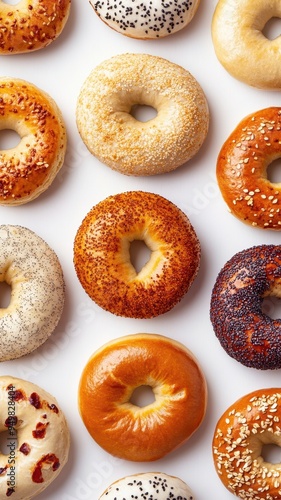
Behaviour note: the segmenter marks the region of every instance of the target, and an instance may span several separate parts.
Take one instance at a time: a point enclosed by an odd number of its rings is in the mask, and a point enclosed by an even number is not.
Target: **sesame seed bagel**
[[[122,54],[105,61],[96,67],[85,81],[78,97],[76,117],[78,129],[82,139],[92,154],[109,167],[125,175],[145,176],[159,174],[171,171],[182,165],[193,157],[201,147],[207,134],[209,122],[209,112],[205,96],[199,84],[191,74],[181,67],[165,59],[155,56],[143,54]],[[157,116],[146,122],[138,121],[131,113],[135,105],[147,105],[157,110]]]
[[[66,147],[66,130],[60,110],[54,101],[49,95],[32,84],[20,79],[0,78],[0,130],[11,129],[17,132],[21,140],[16,147],[0,151],[0,205],[19,205],[27,203],[33,200],[43,193],[51,184],[63,164]]]
[[[95,12],[105,24],[116,31],[126,36],[138,39],[149,39],[162,38],[177,32],[186,27],[192,21],[201,0],[187,0],[172,1],[154,0],[153,2],[141,0],[123,0],[117,3],[111,0],[91,0],[90,2]]]
[[[263,33],[266,23],[273,18],[281,18],[281,7],[280,0],[271,0],[268,2],[265,0],[248,0],[219,0],[215,10],[212,22],[212,36],[215,51],[219,61],[230,74],[237,79],[251,86],[262,89],[273,90],[281,90],[281,69],[280,64],[281,40],[280,36],[272,40],[268,39]]]
[[[97,444],[111,454],[120,458],[137,462],[158,460],[184,443],[199,427],[204,419],[207,401],[206,381],[196,359],[188,349],[178,342],[161,335],[140,333],[118,338],[106,344],[93,354],[85,366],[80,379],[78,395],[79,407],[81,417],[88,431]],[[139,406],[131,401],[134,391],[141,386],[149,386],[153,392],[155,401],[145,406]]]
[[[0,376],[0,383],[0,432],[8,432],[8,442],[9,454],[0,453],[0,495],[2,499],[10,497],[16,500],[24,500],[33,498],[47,488],[58,476],[67,462],[69,453],[70,437],[66,419],[55,398],[39,386],[30,382],[10,376]]]
[[[93,207],[83,220],[77,232],[74,243],[74,265],[81,284],[88,295],[102,308],[116,315],[135,318],[151,318],[167,312],[179,302],[190,287],[198,272],[200,260],[200,244],[196,234],[187,216],[175,205],[160,195],[138,191],[133,191],[110,196]],[[130,261],[130,244],[136,240],[142,240],[151,251],[150,259],[138,274]]]
[[[15,5],[11,5],[2,0],[0,0],[0,55],[4,55],[24,53],[35,51],[46,47],[58,37],[62,31],[65,25],[69,15],[71,0],[19,0]]]
[[[218,156],[217,165],[217,180],[222,195],[232,214],[242,221],[252,226],[264,229],[281,230],[281,183],[273,183],[267,177],[267,169],[272,162],[281,156],[281,107],[271,107],[260,110],[245,117],[237,126],[224,143]]]
[[[227,409],[218,421],[214,434],[213,443],[213,455],[215,467],[219,477],[226,488],[238,498],[253,500],[279,500],[281,495],[281,464],[267,462],[263,456],[263,446],[269,444],[281,446],[280,428],[281,414],[281,393],[280,388],[268,388],[255,391],[242,397]]]
[[[139,499],[146,498],[150,500],[165,500],[170,499],[195,500],[194,496],[187,484],[177,477],[171,476],[164,473],[154,472],[149,472],[145,473],[141,473],[125,477],[116,481],[108,487],[104,493],[99,498],[99,500],[123,500],[129,498]],[[144,498],[144,491],[146,496]]]
[[[61,266],[55,253],[44,240],[30,230],[21,226],[1,225],[0,230],[0,282],[6,282],[11,288],[11,298],[8,306],[0,309],[0,361],[18,358],[33,351],[46,341],[56,327],[62,313],[64,302],[64,281]]]
[[[219,273],[212,291],[210,317],[216,335],[222,346],[229,355],[244,365],[258,369],[276,369],[281,368],[281,319],[272,319],[262,311],[263,298],[272,295],[281,298],[281,245],[258,245],[237,253],[226,263]]]

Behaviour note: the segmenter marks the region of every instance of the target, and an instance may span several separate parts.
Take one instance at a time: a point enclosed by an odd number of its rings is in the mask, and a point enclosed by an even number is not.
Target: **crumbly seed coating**
[[[15,359],[30,353],[46,341],[55,328],[60,318],[64,304],[65,286],[61,266],[55,253],[46,242],[29,229],[18,226],[2,225],[0,229],[0,281],[6,281],[11,287],[11,299],[8,307],[0,309],[0,361]]]
[[[165,500],[169,499],[174,500],[195,500],[195,498],[189,487],[180,478],[157,472],[147,472],[125,477],[115,482],[107,488],[107,489],[99,498],[99,500],[122,500],[132,498],[139,500],[146,498],[150,500]]]
[[[136,318],[151,318],[167,312],[179,302],[190,287],[198,272],[200,260],[200,244],[196,234],[188,218],[181,210],[168,200],[156,194],[138,191],[118,194],[107,198],[92,208],[81,223],[76,235],[74,245],[74,263],[78,278],[85,291],[100,307],[117,315]],[[130,243],[135,240],[143,240],[151,251],[151,257],[149,261],[138,274],[130,262]]]
[[[227,262],[218,275],[212,293],[210,315],[215,333],[222,346],[229,355],[246,366],[264,370],[281,368],[281,321],[277,319],[273,320],[262,311],[263,298],[269,295],[274,295],[281,297],[281,245],[259,245],[237,253]]]
[[[192,21],[201,0],[153,0],[153,2],[141,0],[122,0],[117,3],[110,0],[90,0],[90,3],[98,16],[111,28],[120,33],[129,37],[140,39],[151,39],[162,38],[177,32],[186,27]]]
[[[77,126],[83,140],[91,153],[111,168],[127,175],[153,175],[171,171],[182,165],[193,157],[201,147],[207,135],[209,123],[209,110],[203,90],[193,76],[183,68],[160,57],[143,54],[122,54],[105,61],[93,70],[82,86],[77,104]],[[153,107],[158,113],[156,117],[146,122],[137,121],[130,113],[133,105],[145,105]]]
[[[59,36],[65,25],[69,15],[71,0],[21,0],[15,5],[10,5],[2,0],[0,0],[0,55],[7,55],[31,52],[46,47]]]

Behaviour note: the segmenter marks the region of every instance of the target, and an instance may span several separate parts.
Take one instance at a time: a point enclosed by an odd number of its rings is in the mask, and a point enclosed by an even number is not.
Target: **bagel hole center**
[[[270,444],[263,444],[261,452],[261,455],[264,461],[268,463],[275,464],[280,463],[281,461],[281,448],[277,445],[273,443],[268,443]]]
[[[270,163],[267,168],[267,178],[271,183],[276,184],[280,184],[281,182],[281,158],[277,158],[277,159]]]
[[[137,274],[139,273],[150,259],[152,252],[143,240],[133,240],[130,244],[130,260]]]
[[[153,119],[158,115],[157,110],[153,107],[149,105],[140,104],[136,104],[132,106],[130,113],[137,121],[143,122],[147,122]]]
[[[21,141],[21,137],[20,136],[15,130],[11,129],[3,129],[1,130],[0,131],[0,150],[6,150],[15,148],[20,142]]]
[[[5,281],[1,282],[0,283],[0,309],[4,309],[9,307],[11,300],[11,293],[12,289],[10,285]]]
[[[265,25],[262,31],[263,35],[269,40],[273,40],[277,38],[281,35],[281,19],[278,17],[272,17]]]
[[[147,385],[142,385],[134,389],[130,399],[130,403],[138,407],[142,408],[149,405],[154,403],[155,401],[155,396],[151,386]]]
[[[271,296],[267,296],[263,299],[262,306],[262,311],[265,315],[274,320],[281,319],[281,302],[280,298],[274,295],[269,295]]]
[[[9,457],[11,460],[15,459],[15,455],[17,447],[17,432],[15,428],[11,425],[8,430],[4,431],[0,433],[0,453],[4,455]]]

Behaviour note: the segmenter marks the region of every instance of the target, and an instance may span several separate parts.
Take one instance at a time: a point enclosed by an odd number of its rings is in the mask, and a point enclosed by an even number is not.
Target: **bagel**
[[[281,18],[281,5],[279,0],[272,0],[268,2],[264,0],[224,0],[219,0],[216,7],[213,17],[211,30],[214,47],[217,58],[226,70],[235,78],[251,86],[268,90],[281,90],[281,68],[280,64],[281,38],[280,36],[272,40],[267,39],[263,32],[266,23],[272,18]]]
[[[205,415],[207,398],[206,381],[198,363],[191,352],[181,344],[164,336],[153,334],[133,334],[112,341],[106,344],[93,354],[83,369],[79,385],[79,411],[84,424],[94,440],[109,453],[120,458],[133,461],[153,461],[161,458],[180,446],[198,429]],[[151,386],[156,401],[143,407],[139,407],[130,401],[135,389],[142,386]]]
[[[111,168],[127,175],[144,176],[160,174],[171,171],[182,165],[193,157],[201,147],[206,137],[209,124],[209,114],[207,102],[202,89],[193,76],[183,68],[165,59],[155,56],[143,54],[121,54],[103,62],[94,69],[83,83],[77,102],[76,120],[80,135],[89,150],[97,159]],[[135,105],[149,106],[157,110],[157,116],[146,122],[139,121],[131,114]]]
[[[110,196],[93,207],[85,217],[77,231],[74,243],[74,265],[79,281],[86,292],[101,308],[116,315],[134,318],[151,318],[169,311],[181,300],[190,287],[198,272],[200,261],[200,244],[196,234],[187,216],[175,205],[163,197],[152,193],[137,191],[133,191]],[[143,240],[152,253],[150,259],[138,274],[130,261],[130,243],[136,240]]]
[[[281,468],[280,463],[270,463],[263,456],[263,446],[269,444],[281,446],[280,428],[281,410],[281,393],[279,388],[258,389],[240,398],[226,410],[220,418],[216,426],[213,439],[213,455],[216,472],[224,485],[230,492],[241,499],[269,500],[279,500],[281,495]]]
[[[69,454],[70,436],[66,419],[55,398],[39,386],[21,379],[9,376],[0,376],[0,399],[1,431],[6,431],[8,435],[7,440],[8,455],[0,453],[0,495],[2,499],[10,497],[14,500],[32,499],[48,487],[58,476],[67,462]]]
[[[165,500],[170,499],[195,500],[194,496],[187,484],[177,477],[171,476],[170,475],[156,472],[147,472],[128,476],[118,480],[111,484],[99,498],[99,500],[122,500],[132,498],[143,498],[144,491],[149,500]]]
[[[27,203],[33,200],[43,193],[51,184],[63,164],[66,148],[66,132],[64,122],[60,110],[54,101],[49,95],[32,84],[20,79],[0,78],[0,130],[7,129],[12,129],[16,131],[21,139],[18,145],[12,149],[0,150],[0,205],[19,205]]]
[[[71,0],[20,0],[15,5],[11,5],[2,0],[0,0],[0,55],[4,55],[24,53],[35,51],[46,47],[58,37],[62,31],[65,25],[69,15]]]
[[[274,295],[281,298],[281,245],[258,245],[237,253],[225,264],[218,275],[212,291],[211,300],[210,316],[214,331],[221,345],[230,356],[246,366],[258,369],[276,369],[281,368],[281,320],[269,318],[262,310],[263,299],[267,296]]]
[[[33,351],[46,341],[54,330],[61,316],[64,304],[65,287],[62,269],[57,256],[45,241],[29,229],[20,226],[2,225],[0,229],[0,282],[6,282],[11,288],[11,300],[8,306],[0,309],[0,362],[21,357]]]
[[[218,156],[216,174],[219,187],[222,195],[231,213],[239,219],[253,227],[257,227],[262,229],[281,230],[281,184],[271,182],[267,176],[267,167],[281,155],[280,129],[281,125],[281,107],[271,107],[260,110],[245,117],[229,136],[223,145]]]
[[[129,1],[123,0],[118,2],[118,4],[111,0],[104,1],[98,0],[91,0],[90,2],[95,12],[104,23],[116,31],[126,36],[138,39],[151,39],[162,38],[177,32],[186,27],[192,20],[199,6],[200,0],[196,0],[184,1],[186,0],[164,2],[156,0],[153,3],[146,0]]]

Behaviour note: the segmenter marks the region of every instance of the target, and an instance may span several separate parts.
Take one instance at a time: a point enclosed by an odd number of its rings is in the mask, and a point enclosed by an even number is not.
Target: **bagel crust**
[[[281,5],[280,0],[238,0],[219,0],[214,13],[212,23],[212,36],[215,51],[219,61],[230,74],[237,79],[251,86],[268,90],[281,90],[281,37],[270,40],[262,33],[267,22],[272,18],[281,18]]]
[[[0,78],[0,130],[7,129],[12,129],[16,131],[21,139],[18,145],[12,149],[0,150],[0,205],[20,205],[32,201],[44,192],[51,184],[63,164],[66,148],[66,132],[64,122],[60,110],[54,101],[49,95],[32,84],[21,79]]]
[[[165,500],[170,499],[195,500],[195,498],[189,487],[180,478],[157,472],[148,472],[146,473],[141,473],[125,477],[116,481],[108,487],[104,493],[99,498],[99,500],[122,500],[132,498],[138,499],[140,498],[146,498],[150,500]],[[143,491],[147,496],[143,497]]]
[[[0,362],[21,357],[33,351],[46,341],[54,330],[61,316],[64,304],[65,288],[62,269],[57,256],[45,241],[29,229],[20,226],[2,225],[0,229],[0,282],[5,282],[11,286],[11,300],[8,306],[0,309]]]
[[[7,456],[0,452],[0,499],[10,497],[14,500],[23,500],[33,498],[47,488],[59,475],[68,460],[70,441],[70,436],[66,419],[55,398],[36,384],[10,376],[0,376],[0,413],[1,417],[0,426],[1,432],[8,432],[8,445],[10,452]]]
[[[30,52],[41,49],[47,46],[59,36],[65,25],[69,15],[71,0],[21,0],[15,5],[10,5],[2,0],[0,0],[0,55],[4,55],[24,53]]]
[[[281,463],[269,463],[262,456],[263,445],[274,445],[281,446],[280,428],[281,412],[281,397],[280,388],[268,388],[255,391],[242,397],[227,409],[218,421],[214,434],[213,443],[213,455],[215,467],[219,478],[227,489],[236,496],[242,499],[257,500],[279,500],[281,495]]]
[[[281,107],[271,107],[260,110],[245,117],[237,126],[224,143],[218,156],[217,165],[217,180],[222,195],[232,214],[242,221],[252,226],[264,229],[281,230],[281,183],[273,183],[267,177],[267,169],[270,164],[281,156]]]
[[[209,110],[203,90],[193,76],[183,68],[165,59],[155,56],[143,54],[122,54],[105,61],[95,68],[84,82],[78,98],[76,116],[78,129],[82,139],[91,153],[107,166],[125,175],[145,176],[165,173],[173,170],[182,165],[193,157],[201,147],[206,137],[209,124]],[[149,106],[157,110],[157,116],[145,122],[139,121],[131,114],[135,105]]]
[[[229,355],[246,366],[258,369],[281,369],[281,319],[272,319],[262,311],[263,299],[267,296],[273,295],[281,298],[281,245],[258,245],[237,253],[224,265],[217,278],[212,292],[210,316],[215,333],[222,346]]]
[[[172,203],[159,195],[138,191],[132,191],[111,196],[94,206],[84,219],[77,232],[74,244],[74,264],[80,283],[89,296],[102,308],[116,315],[135,318],[151,318],[167,312],[177,304],[188,290],[197,275],[200,261],[200,244],[195,232],[186,215]],[[130,243],[135,240],[143,240],[152,253],[150,259],[138,274],[130,261]]]
[[[196,431],[202,422],[206,412],[207,392],[205,378],[192,353],[181,344],[164,336],[153,334],[133,334],[114,340],[103,346],[91,356],[82,373],[79,386],[79,408],[82,419],[89,433],[98,444],[109,453],[120,458],[133,461],[153,461],[161,458],[181,445]],[[134,390],[142,386],[151,386],[156,401],[141,408],[130,401]]]
[[[196,12],[200,2],[199,0],[187,0],[172,1],[154,0],[153,2],[141,0],[123,0],[118,2],[118,6],[113,0],[89,0],[95,12],[105,24],[116,31],[126,36],[138,39],[149,39],[162,38],[177,32],[186,27],[192,20]]]

